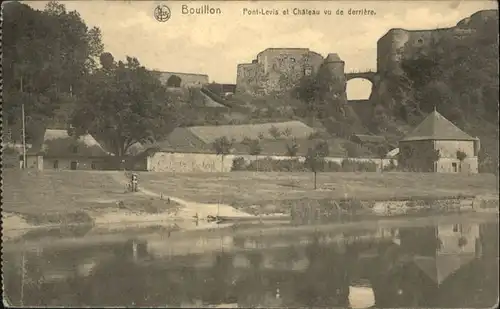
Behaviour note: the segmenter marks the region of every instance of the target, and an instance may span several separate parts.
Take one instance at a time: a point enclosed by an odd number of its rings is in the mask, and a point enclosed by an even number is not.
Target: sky
[[[88,26],[98,26],[101,30],[105,50],[112,53],[116,60],[125,59],[126,55],[135,57],[147,68],[165,71],[207,74],[212,82],[235,83],[237,63],[250,63],[260,51],[270,47],[293,47],[308,48],[325,56],[329,53],[337,53],[345,62],[345,71],[376,69],[376,41],[391,28],[418,29],[428,29],[454,26],[460,20],[480,10],[497,8],[497,2],[475,0],[453,1],[440,0],[430,1],[281,1],[106,1],[87,1],[63,1],[68,11],[77,10]],[[320,16],[273,15],[267,16],[243,14],[244,8],[251,9],[257,8],[282,10],[295,8],[320,10]],[[365,99],[370,95],[371,85],[368,81],[357,79],[348,82],[348,99]],[[220,15],[182,15],[182,5],[194,8],[205,5],[222,10]],[[160,4],[166,4],[171,9],[171,18],[165,22],[156,21],[153,10]],[[347,14],[349,9],[366,9],[375,11],[375,15],[355,16]],[[36,9],[43,9],[48,2],[42,1],[24,2]],[[338,9],[344,10],[344,15],[335,14]],[[323,14],[324,10],[332,10],[332,15]]]

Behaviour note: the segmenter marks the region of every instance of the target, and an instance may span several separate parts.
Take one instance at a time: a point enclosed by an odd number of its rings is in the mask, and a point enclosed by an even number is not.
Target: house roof
[[[404,137],[401,141],[433,140],[454,140],[471,141],[475,140],[475,139],[460,129],[448,120],[435,110],[425,118],[414,130]]]
[[[67,130],[57,129],[47,129],[45,132],[44,137],[44,141],[46,141],[56,139],[66,138],[70,138],[72,137],[68,135]],[[88,146],[97,146],[101,148],[103,148],[102,147],[92,135],[88,134],[81,136],[79,140],[86,144]]]
[[[366,143],[382,143],[386,141],[386,138],[383,136],[372,135],[358,134],[353,134],[353,137],[361,142]]]
[[[195,134],[190,130],[186,127],[180,127],[174,129],[168,136],[165,140],[157,142],[157,146],[163,151],[171,151],[182,152],[195,153],[202,152],[204,153],[212,151],[210,144],[203,141]]]
[[[38,137],[34,142],[32,147],[29,151],[29,153],[36,154],[44,150],[44,145],[49,141],[61,139],[70,139],[74,138],[68,134],[67,130],[61,129],[46,129],[43,136]],[[91,147],[97,150],[98,149],[96,153],[103,154],[108,154],[108,153],[93,136],[89,134],[84,135],[79,137],[79,141],[83,142],[86,146]]]
[[[207,126],[198,126],[185,128],[206,144],[211,144],[218,138],[225,136],[230,140],[234,139],[237,142],[241,142],[246,137],[252,139],[258,139],[260,134],[262,134],[262,139],[274,139],[268,131],[274,126],[281,132],[282,132],[288,129],[290,133],[289,137],[294,137],[298,139],[305,138],[316,131],[312,128],[299,121],[290,121],[286,122],[270,123],[257,124],[235,125]]]
[[[287,156],[287,145],[291,145],[291,139],[265,139],[261,140],[259,144],[262,150],[260,154],[270,156]],[[297,156],[303,156],[307,155],[308,149],[314,145],[318,140],[311,140],[307,138],[301,139],[296,139],[297,146]],[[342,156],[346,153],[344,150],[335,139],[328,139],[327,142],[329,146],[329,156]],[[234,150],[233,154],[238,155],[249,155],[249,147],[245,145],[241,144],[234,145]]]
[[[399,153],[399,148],[395,148],[393,149],[387,153],[386,157],[391,158],[392,158],[396,157]]]
[[[172,132],[168,139],[158,143],[157,145],[161,151],[166,152],[197,153],[215,153],[211,143],[207,144],[202,142],[193,134],[185,128],[178,128],[176,132]],[[273,156],[285,156],[287,153],[287,145],[291,144],[291,139],[276,139],[259,139],[259,144],[261,148],[261,151],[260,155]],[[307,138],[300,139],[295,139],[298,147],[296,156],[306,156],[308,149],[317,141]],[[345,152],[336,139],[330,139],[326,141],[329,144],[330,156],[343,156]],[[247,145],[237,142],[232,145],[231,155],[248,155],[250,149]]]

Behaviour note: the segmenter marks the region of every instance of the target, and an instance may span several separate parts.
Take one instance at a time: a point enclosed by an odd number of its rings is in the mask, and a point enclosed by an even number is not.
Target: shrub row
[[[233,160],[232,171],[249,171],[272,172],[303,172],[310,171],[310,169],[304,162],[300,162],[298,159],[278,160],[270,158],[258,159],[247,163],[243,157],[238,157]],[[324,161],[322,166],[318,170],[318,172],[377,172],[377,164],[373,162],[361,162],[349,159],[344,159],[341,164],[334,162],[330,162]]]

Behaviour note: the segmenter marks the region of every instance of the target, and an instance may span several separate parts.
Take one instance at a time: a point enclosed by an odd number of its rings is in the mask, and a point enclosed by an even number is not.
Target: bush
[[[345,143],[343,146],[345,150],[348,157],[355,158],[359,157],[361,153],[361,150],[359,145],[351,142],[349,143]]]
[[[264,159],[260,159],[253,161],[247,166],[246,165],[246,170],[251,171],[274,172],[297,172],[308,171],[304,164],[297,159],[281,160],[277,160],[270,158],[266,158]]]
[[[384,167],[383,170],[384,171],[396,171],[398,169],[396,164],[395,163],[394,159],[390,159],[389,165]]]
[[[233,159],[232,171],[249,171],[272,172],[307,172],[311,169],[303,162],[299,161],[299,159],[294,159],[278,160],[270,158],[267,158],[255,160],[247,164],[242,156]],[[342,164],[332,161],[323,161],[318,167],[318,172],[376,172],[378,165],[374,162],[359,162],[352,160],[344,159]]]
[[[373,162],[361,162],[349,159],[344,159],[342,162],[342,171],[345,172],[376,172],[377,170],[377,163]]]
[[[339,163],[332,161],[326,161],[325,164],[323,172],[338,172],[342,171],[342,167]]]
[[[241,171],[246,170],[246,163],[244,158],[242,157],[237,157],[233,159],[232,167],[231,170],[234,171]]]

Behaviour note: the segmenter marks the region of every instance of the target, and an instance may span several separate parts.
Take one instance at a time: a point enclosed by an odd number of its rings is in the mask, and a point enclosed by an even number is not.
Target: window
[[[55,160],[53,164],[53,168],[56,169],[60,168],[59,167],[59,163],[58,160]]]
[[[457,163],[452,163],[452,168],[453,172],[457,172]]]
[[[78,151],[78,146],[74,145],[76,146],[72,146],[72,151],[73,153],[77,153]]]
[[[97,170],[97,166],[96,162],[91,162],[91,169],[95,170],[96,168]]]

